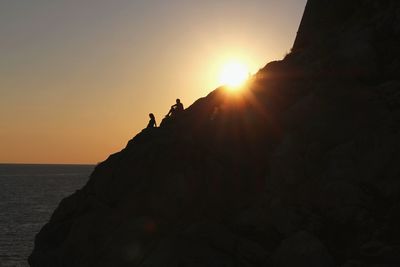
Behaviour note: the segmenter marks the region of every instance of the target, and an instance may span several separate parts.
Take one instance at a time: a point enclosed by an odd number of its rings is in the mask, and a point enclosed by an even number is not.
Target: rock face
[[[138,266],[400,266],[400,260],[400,89],[400,2],[396,0],[309,0],[292,52],[284,60],[270,63],[251,78],[242,94],[230,94],[222,87],[196,102],[177,118],[164,122],[160,128],[144,130],[131,140],[125,148],[97,166],[85,187],[62,201],[48,222],[36,237],[35,248],[28,261],[32,267]]]
[[[341,0],[330,1],[326,0],[309,0],[293,49],[294,52],[301,52],[304,63],[314,63],[307,68],[312,66],[314,71],[322,71],[330,74],[333,78],[337,78],[339,74],[351,77],[360,76],[367,80],[376,82],[387,80],[396,79],[400,76],[399,63],[400,52],[398,48],[400,28],[400,16],[397,1],[355,0],[351,1]]]

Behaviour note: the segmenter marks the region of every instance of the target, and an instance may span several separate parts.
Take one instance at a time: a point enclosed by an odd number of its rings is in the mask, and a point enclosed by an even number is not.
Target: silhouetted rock
[[[62,201],[48,222],[36,237],[34,250],[29,260],[32,267],[135,266],[395,266],[400,266],[400,164],[400,49],[400,2],[396,0],[309,0],[292,52],[282,61],[271,62],[250,79],[246,89],[241,95],[230,94],[222,87],[201,98],[179,115],[164,122],[161,127],[146,129],[130,140],[125,148],[97,166],[85,187]]]
[[[328,267],[335,266],[332,259],[324,245],[315,237],[306,232],[299,232],[294,235],[282,241],[282,243],[277,250],[273,256],[273,260],[274,262],[273,266],[278,267],[289,267],[294,266],[303,267]]]

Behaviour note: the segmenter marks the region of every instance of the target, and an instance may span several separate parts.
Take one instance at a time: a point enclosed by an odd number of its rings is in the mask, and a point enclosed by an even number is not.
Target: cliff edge
[[[141,266],[209,266],[304,266],[311,267],[340,266],[400,266],[400,260],[400,120],[400,2],[393,0],[309,0],[291,53],[284,60],[269,63],[249,80],[243,93],[233,94],[220,87],[197,101],[180,116],[154,129],[146,129],[130,140],[125,148],[98,165],[85,186],[61,202],[49,221],[36,236],[35,247],[28,261],[32,267]]]

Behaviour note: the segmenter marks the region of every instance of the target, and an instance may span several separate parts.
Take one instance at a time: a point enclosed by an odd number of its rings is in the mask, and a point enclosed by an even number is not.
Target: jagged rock
[[[309,0],[292,52],[283,60],[269,63],[248,81],[247,87],[239,98],[227,93],[225,88],[218,88],[205,97],[198,100],[178,117],[165,122],[160,128],[146,129],[130,140],[125,148],[98,165],[83,188],[61,202],[49,221],[36,236],[35,247],[28,261],[32,267],[143,266],[281,266],[399,266],[400,215],[400,164],[400,104],[399,100],[400,54],[400,2],[396,0]]]
[[[366,261],[373,263],[396,264],[400,263],[400,247],[398,246],[392,247],[378,241],[371,241],[361,246],[361,254],[365,260]]]
[[[299,232],[294,235],[282,241],[282,243],[273,256],[273,266],[278,267],[289,267],[294,266],[303,267],[327,267],[334,266],[334,263],[326,248],[317,238],[306,232]]]
[[[341,265],[341,267],[362,267],[363,265],[360,261],[354,260],[350,260],[345,263],[346,264]]]

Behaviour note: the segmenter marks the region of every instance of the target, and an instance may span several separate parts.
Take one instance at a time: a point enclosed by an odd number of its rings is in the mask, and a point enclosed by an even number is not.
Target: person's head
[[[180,99],[176,99],[176,103],[179,104],[180,103]]]
[[[155,117],[153,113],[150,113],[149,115],[150,119],[154,119],[155,121]]]

